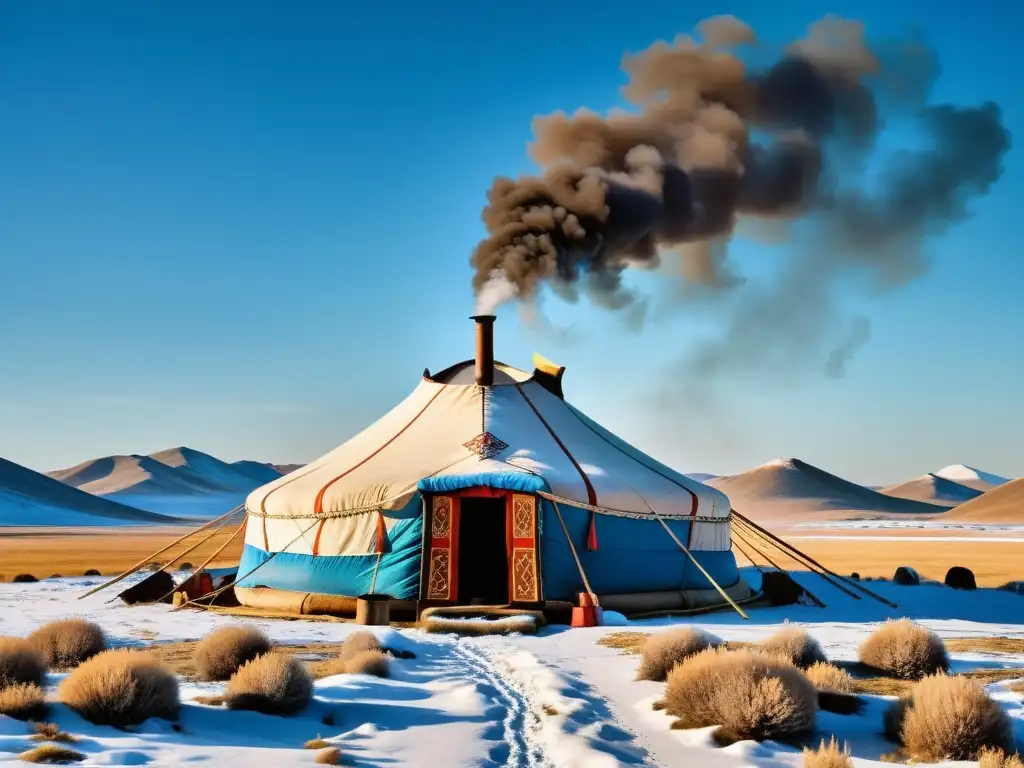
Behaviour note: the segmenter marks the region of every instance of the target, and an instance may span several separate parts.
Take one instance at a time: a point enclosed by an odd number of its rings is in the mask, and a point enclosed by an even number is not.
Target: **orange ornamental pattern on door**
[[[510,601],[515,602],[539,602],[540,596],[537,561],[536,541],[537,521],[536,497],[528,494],[509,494],[509,515],[508,516],[510,551]]]
[[[458,593],[457,589],[458,537],[458,516],[459,510],[458,497],[451,495],[434,495],[432,499],[430,526],[430,552],[429,573],[427,585],[427,600],[456,600]]]

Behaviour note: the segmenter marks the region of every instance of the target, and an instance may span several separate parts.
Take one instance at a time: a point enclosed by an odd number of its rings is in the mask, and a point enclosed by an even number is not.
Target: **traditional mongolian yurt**
[[[370,592],[424,607],[476,604],[540,607],[553,601],[577,601],[581,592],[597,595],[603,607],[632,612],[674,610],[723,602],[723,591],[736,600],[750,595],[731,554],[729,501],[721,492],[690,479],[640,452],[586,416],[564,400],[561,383],[563,370],[538,357],[531,373],[493,361],[493,316],[477,316],[477,357],[432,375],[427,371],[409,396],[372,425],[320,459],[253,492],[248,498],[245,542],[236,592],[242,604],[312,612]]]

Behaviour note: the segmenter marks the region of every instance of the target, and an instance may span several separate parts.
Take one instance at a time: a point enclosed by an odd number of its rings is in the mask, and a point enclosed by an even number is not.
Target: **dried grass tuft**
[[[35,723],[35,733],[31,738],[32,741],[41,742],[49,741],[53,742],[76,743],[79,741],[78,737],[61,730],[57,724],[53,723]]]
[[[0,690],[0,714],[19,720],[37,719],[45,715],[47,709],[44,691],[40,686],[30,683],[22,683],[8,686]]]
[[[26,762],[42,764],[63,764],[82,761],[86,759],[85,755],[69,748],[49,744],[45,744],[18,755],[18,759]]]
[[[0,637],[0,688],[20,684],[33,684],[39,686],[44,686],[47,665],[44,658],[26,639],[16,637]]]
[[[760,740],[793,738],[813,731],[817,706],[817,692],[805,676],[786,659],[761,652],[717,648],[703,651],[672,670],[667,679],[665,698],[667,712],[679,718],[680,726],[687,728],[720,725],[728,732],[742,738]]]
[[[901,742],[908,755],[916,761],[933,762],[944,760],[976,760],[984,749],[999,749],[1008,754],[1013,752],[1013,733],[1010,719],[1003,709],[987,695],[982,686],[970,679],[960,676],[935,675],[924,678],[912,690],[908,699],[896,708],[901,709],[887,724],[887,733],[901,721],[899,732]]]
[[[641,648],[641,660],[636,679],[663,682],[674,667],[696,654],[709,648],[722,645],[721,639],[696,628],[686,627],[657,633],[648,637]]]
[[[852,762],[848,747],[840,748],[838,742],[833,735],[828,743],[822,740],[817,750],[803,749],[803,762],[804,768],[852,768]]]
[[[794,665],[802,669],[806,669],[817,663],[826,663],[827,659],[818,641],[803,630],[795,627],[784,627],[776,633],[762,642],[760,647],[767,653],[784,657],[790,659]]]
[[[331,747],[320,752],[315,756],[314,761],[316,764],[337,765],[341,763],[341,750],[336,747]]]
[[[365,631],[358,631],[346,637],[339,653],[339,658],[346,660],[366,651],[384,651],[383,647],[379,639],[372,632]]]
[[[845,670],[827,662],[817,662],[806,669],[805,674],[812,684],[820,691],[825,691],[841,693],[855,693],[854,679]]]
[[[935,633],[906,619],[888,621],[868,637],[859,648],[858,657],[863,664],[897,678],[914,680],[948,670],[949,662],[943,642]]]
[[[364,674],[384,678],[390,677],[390,658],[382,651],[369,650],[360,653],[348,659],[345,663],[345,672],[351,674]]]
[[[59,669],[65,669],[74,667],[105,650],[107,646],[105,635],[98,625],[77,617],[54,621],[44,625],[29,635],[27,639],[47,660],[50,666]]]
[[[152,717],[175,720],[180,709],[177,679],[171,672],[158,663],[147,653],[132,649],[117,649],[103,652],[89,659],[72,671],[59,688],[58,695],[60,700],[90,722],[121,727],[139,724]]]
[[[195,654],[195,665],[200,679],[210,681],[228,680],[243,665],[259,656],[268,653],[272,647],[271,641],[257,628],[244,625],[235,625],[221,628],[204,637],[197,646]]]
[[[304,749],[309,750],[315,750],[327,748],[331,746],[330,743],[324,740],[318,736],[317,738],[306,742],[303,746]]]
[[[227,706],[231,709],[249,710],[274,715],[292,715],[302,710],[311,701],[313,693],[312,679],[301,664],[293,658],[282,654],[268,653],[246,663],[231,678],[227,685],[225,695]]]
[[[979,754],[979,768],[1024,768],[1024,764],[1019,753],[1009,754],[1000,749],[990,748],[983,748]]]

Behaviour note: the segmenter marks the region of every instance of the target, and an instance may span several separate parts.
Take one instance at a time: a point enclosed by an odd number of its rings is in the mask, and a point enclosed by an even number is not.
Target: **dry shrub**
[[[1000,749],[988,748],[983,748],[979,754],[979,768],[1024,768],[1024,764],[1019,753],[1009,755]]]
[[[859,648],[858,657],[863,664],[895,677],[903,679],[918,679],[949,669],[949,663],[944,644],[935,633],[906,619],[889,620],[869,636]]]
[[[46,744],[17,755],[18,759],[27,762],[45,764],[64,764],[72,762],[79,762],[85,760],[86,756],[74,750],[56,745]]]
[[[99,626],[80,618],[70,618],[54,621],[44,625],[29,635],[28,640],[37,650],[45,656],[52,667],[59,668],[68,668],[76,666],[106,649],[106,638]]]
[[[303,746],[304,749],[311,750],[317,750],[327,748],[331,746],[330,743],[322,739],[319,736],[315,739],[307,741]]]
[[[246,663],[233,675],[228,683],[225,694],[227,706],[231,709],[251,710],[266,714],[289,715],[299,712],[310,702],[313,692],[313,681],[302,665],[291,657],[282,654],[268,653]]]
[[[40,686],[30,683],[22,683],[8,686],[0,690],[0,715],[4,715],[20,720],[36,719],[43,716],[46,711],[45,695],[43,690]]]
[[[826,691],[842,693],[855,693],[854,679],[844,670],[827,662],[818,662],[805,669],[805,675],[819,691]]]
[[[336,747],[330,747],[320,752],[315,756],[314,761],[317,764],[336,765],[340,764],[341,758],[341,750]]]
[[[89,569],[84,572],[84,576],[88,577],[91,576],[100,576],[101,574],[99,570],[95,569]]]
[[[41,687],[45,684],[46,666],[46,660],[26,639],[14,637],[0,637],[0,688],[21,684],[33,684]]]
[[[132,649],[117,649],[103,652],[86,661],[69,674],[59,688],[58,695],[60,700],[90,722],[121,727],[139,724],[152,717],[174,720],[179,713],[180,705],[177,680],[173,674],[144,652]]]
[[[819,643],[804,630],[794,627],[784,627],[775,634],[761,642],[761,648],[770,654],[782,656],[791,660],[793,664],[802,669],[806,669],[814,664],[828,662]]]
[[[384,678],[388,677],[390,672],[389,663],[389,658],[384,652],[371,650],[360,653],[352,657],[345,662],[345,671],[350,674],[364,674]]]
[[[342,648],[339,653],[339,658],[346,660],[366,651],[383,651],[383,647],[378,638],[372,633],[368,631],[358,631],[348,636],[344,641]]]
[[[227,680],[246,663],[269,652],[272,647],[271,641],[260,631],[254,627],[243,625],[233,625],[216,630],[200,640],[195,653],[195,665],[200,679],[210,681]]]
[[[76,743],[80,740],[75,736],[66,732],[62,731],[58,725],[54,723],[35,723],[35,734],[31,737],[31,741],[40,742],[48,741],[70,743]]]
[[[636,679],[663,682],[674,667],[690,657],[708,648],[720,646],[722,642],[719,638],[694,628],[687,627],[657,633],[649,636],[643,644],[641,651],[642,656]]]
[[[900,741],[908,755],[916,761],[933,762],[944,760],[976,760],[984,748],[1000,749],[1007,753],[1013,752],[1013,733],[1010,719],[1001,707],[989,697],[977,682],[961,676],[934,675],[925,678],[915,686],[906,700],[896,705],[899,710],[886,725],[887,733],[901,720]]]
[[[31,574],[18,574],[12,579],[12,583],[34,583],[38,582],[38,578]]]
[[[834,735],[827,744],[823,739],[816,750],[803,749],[803,762],[804,768],[852,768],[852,762],[848,748],[841,749]]]
[[[721,725],[729,733],[745,739],[783,739],[807,733],[814,727],[818,693],[808,679],[786,659],[755,651],[715,648],[703,651],[672,670],[668,676],[665,695],[666,711],[680,719],[681,726],[689,728]]]

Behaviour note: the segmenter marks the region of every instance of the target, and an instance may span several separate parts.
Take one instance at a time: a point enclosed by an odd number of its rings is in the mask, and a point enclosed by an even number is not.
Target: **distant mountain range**
[[[108,526],[170,524],[181,523],[178,519],[128,506],[112,500],[95,496],[25,467],[0,458],[0,526]]]
[[[1024,488],[1019,480],[1012,480],[960,464],[952,465],[907,481],[882,488],[870,488],[848,481],[794,457],[774,460],[737,475],[717,477],[695,473],[688,476],[720,489],[727,494],[736,510],[750,517],[761,520],[826,520],[909,516],[935,517],[1024,523]]]
[[[178,447],[146,455],[120,455],[97,458],[70,468],[47,473],[53,478],[83,491],[130,506],[154,512],[194,518],[219,515],[241,504],[251,491],[282,476],[285,472],[270,464],[246,460],[230,463],[189,447]]]
[[[754,519],[829,519],[897,515],[936,515],[946,511],[946,507],[909,499],[894,497],[843,479],[796,458],[785,458],[774,460],[737,475],[709,479],[706,483],[727,493],[735,510]]]

